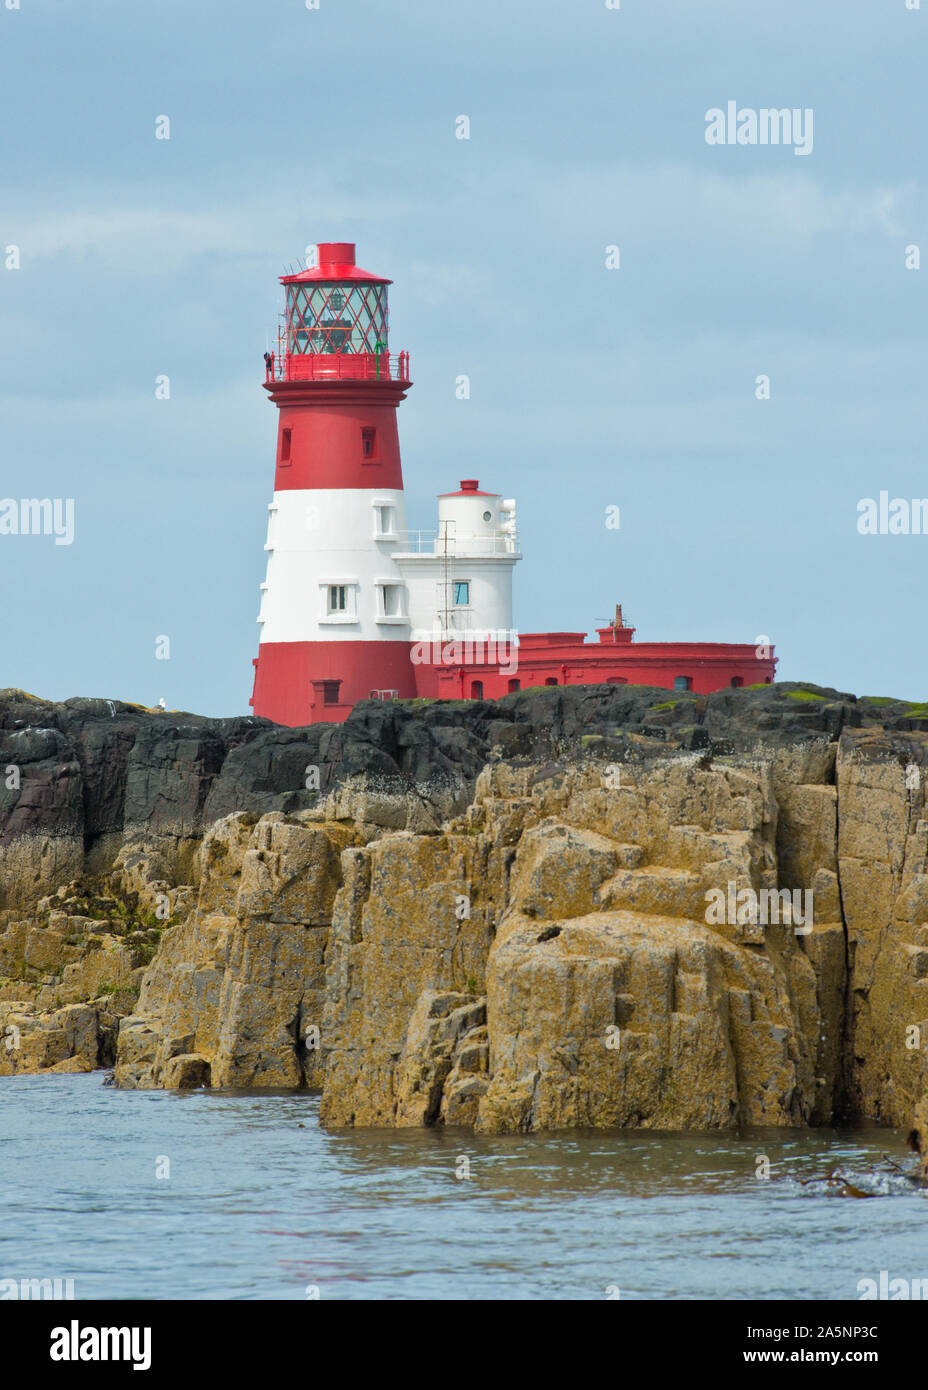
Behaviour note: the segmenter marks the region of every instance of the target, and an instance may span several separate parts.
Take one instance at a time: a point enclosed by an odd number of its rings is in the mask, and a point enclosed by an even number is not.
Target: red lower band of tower
[[[446,699],[494,699],[536,686],[590,684],[641,685],[706,694],[726,688],[768,684],[775,680],[776,660],[771,650],[739,644],[607,642],[601,632],[600,644],[585,643],[583,633],[523,634],[517,654],[500,651],[488,662],[479,650],[459,657],[448,645],[439,645],[422,661],[422,643],[348,641],[260,644],[251,703],[255,714],[291,728],[318,722],[342,722],[359,700],[422,697]]]
[[[410,645],[404,642],[370,641],[326,641],[316,642],[262,643],[255,661],[254,693],[251,702],[255,714],[286,726],[298,727],[317,722],[342,722],[357,701],[373,698],[411,698],[417,694],[414,664],[410,661]]]

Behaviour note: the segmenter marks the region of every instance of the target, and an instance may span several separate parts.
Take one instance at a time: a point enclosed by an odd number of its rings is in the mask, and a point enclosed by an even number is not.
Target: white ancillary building
[[[512,581],[514,567],[519,559],[515,501],[480,489],[477,479],[462,480],[459,490],[439,496],[437,535],[426,544],[416,535],[417,549],[399,549],[392,555],[406,589],[413,644],[412,659],[416,666],[461,664],[462,659],[479,664],[489,647],[489,661],[494,662],[494,648],[505,660],[508,650],[515,647],[512,616]],[[430,675],[423,670],[416,679],[420,694],[432,693]]]

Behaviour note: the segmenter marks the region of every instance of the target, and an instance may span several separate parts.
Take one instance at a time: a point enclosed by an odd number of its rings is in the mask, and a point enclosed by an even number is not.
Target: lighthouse
[[[396,411],[411,385],[408,352],[391,355],[388,338],[388,287],[392,282],[357,267],[354,243],[320,243],[314,268],[281,277],[287,296],[276,352],[266,354],[265,390],[278,412],[274,491],[269,511],[252,706],[256,714],[290,727],[345,720],[358,701],[370,699],[499,699],[537,686],[642,684],[698,694],[773,682],[777,660],[768,637],[749,643],[637,642],[620,604],[592,644],[584,631],[517,632],[513,624],[513,574],[521,557],[515,501],[469,477],[438,497],[436,529],[427,533],[407,531]]]
[[[344,718],[356,702],[389,690],[396,697],[416,695],[414,667],[410,661],[410,623],[406,585],[393,555],[406,540],[405,506],[396,413],[410,386],[408,353],[390,354],[388,332],[388,280],[357,267],[354,243],[321,243],[314,268],[280,278],[286,290],[285,322],[274,354],[268,354],[265,389],[278,412],[274,491],[269,507],[266,572],[259,614],[260,635],[252,702],[255,713],[291,727]]]

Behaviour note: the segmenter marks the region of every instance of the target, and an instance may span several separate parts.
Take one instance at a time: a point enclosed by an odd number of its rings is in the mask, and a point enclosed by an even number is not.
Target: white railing
[[[434,550],[437,533],[434,529],[428,530],[418,530],[396,531],[382,536],[379,538],[395,541],[400,544],[403,550],[409,553],[432,553]],[[449,554],[453,553],[453,547],[449,546]]]
[[[378,538],[396,541],[401,547],[401,552],[435,555],[440,558],[447,554],[448,558],[514,553],[519,549],[519,534],[511,534],[500,531],[458,538],[439,536],[434,529],[421,530],[399,531]]]

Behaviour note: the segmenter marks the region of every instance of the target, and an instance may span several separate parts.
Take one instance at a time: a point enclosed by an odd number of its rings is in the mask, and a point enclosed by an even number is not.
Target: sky
[[[640,640],[774,641],[782,680],[810,681],[863,695],[928,698],[928,534],[859,534],[857,505],[865,498],[926,498],[926,267],[913,269],[911,246],[928,258],[924,77],[928,47],[928,0],[706,0],[428,0],[158,0],[0,0],[0,498],[73,499],[74,538],[0,533],[0,682],[49,699],[98,695],[218,716],[248,713],[277,417],[263,390],[263,353],[281,306],[279,277],[317,241],[355,241],[359,265],[392,279],[390,350],[409,350],[414,384],[399,413],[409,527],[435,527],[436,497],[468,476],[518,502],[517,630],[592,630],[621,603]],[[792,107],[813,112],[813,146],[707,143],[707,111]],[[470,399],[457,399],[458,376],[470,377]]]

